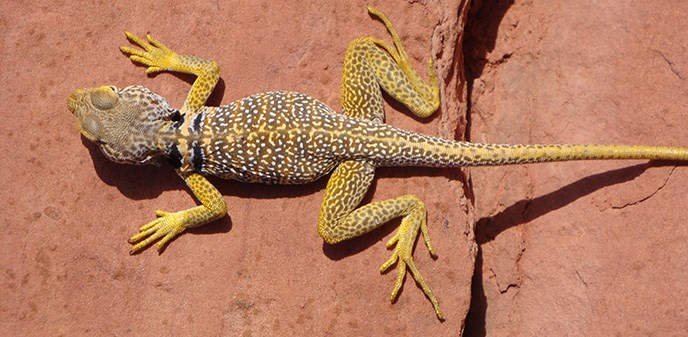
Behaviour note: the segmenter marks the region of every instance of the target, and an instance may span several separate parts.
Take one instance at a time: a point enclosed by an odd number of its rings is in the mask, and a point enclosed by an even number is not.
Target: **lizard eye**
[[[94,90],[91,94],[91,98],[93,105],[97,108],[101,110],[108,110],[116,106],[118,102],[119,96],[116,91],[116,87],[111,86],[109,87],[102,87],[98,90]]]

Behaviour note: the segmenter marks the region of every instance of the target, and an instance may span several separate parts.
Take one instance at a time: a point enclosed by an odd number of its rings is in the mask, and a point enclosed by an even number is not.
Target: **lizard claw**
[[[397,277],[394,288],[389,299],[393,302],[397,297],[408,268],[417,284],[421,287],[425,295],[431,302],[438,319],[444,320],[438,301],[434,295],[420,272],[415,265],[412,254],[415,240],[420,229],[426,246],[433,257],[436,255],[430,241],[428,231],[424,204],[420,204],[418,208],[414,209],[411,213],[404,217],[397,232],[387,243],[387,248],[390,248],[396,244],[392,256],[380,267],[380,272],[384,272],[390,268],[393,264],[397,263]]]
[[[174,66],[177,54],[165,45],[155,39],[149,33],[146,36],[147,41],[129,32],[125,32],[126,37],[133,43],[143,49],[143,50],[125,46],[120,47],[121,51],[129,55],[129,58],[133,61],[148,66],[145,73],[150,74],[170,69],[173,64]]]
[[[160,253],[168,242],[186,229],[186,225],[184,220],[181,215],[182,212],[171,213],[158,210],[155,214],[158,218],[139,228],[139,233],[133,236],[129,240],[130,243],[135,244],[130,250],[130,254],[134,254],[140,250],[148,246],[160,238],[157,249]]]

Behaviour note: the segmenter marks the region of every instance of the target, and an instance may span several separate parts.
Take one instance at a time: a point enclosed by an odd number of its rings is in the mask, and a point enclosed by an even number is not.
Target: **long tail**
[[[459,142],[454,149],[455,159],[461,166],[500,165],[580,160],[629,159],[663,160],[674,161],[688,161],[688,148],[684,148],[653,146],[596,145],[517,145],[495,144],[483,144]]]
[[[560,144],[548,145],[538,144],[532,145],[514,144],[489,144],[462,142],[421,134],[384,124],[361,121],[363,130],[358,136],[351,137],[351,132],[341,135],[348,138],[351,143],[349,147],[356,148],[349,153],[349,158],[360,156],[363,159],[371,159],[381,166],[420,166],[443,167],[472,166],[489,166],[559,161],[615,159],[635,159],[681,161],[688,161],[688,148],[652,146],[598,145],[578,145]]]
[[[375,151],[372,157],[382,166],[422,166],[445,167],[468,166],[488,166],[546,162],[580,160],[621,159],[636,159],[682,161],[688,161],[688,148],[652,146],[596,145],[570,145],[566,144],[552,145],[534,145],[486,144],[454,141],[415,133],[408,131],[397,131],[394,138],[379,137],[379,142],[373,142],[368,145],[375,149],[384,148],[385,152]]]

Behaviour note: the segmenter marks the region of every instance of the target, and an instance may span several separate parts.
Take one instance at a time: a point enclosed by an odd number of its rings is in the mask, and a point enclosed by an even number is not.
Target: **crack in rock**
[[[672,73],[674,73],[677,77],[683,81],[687,80],[686,79],[675,66],[674,62],[669,59],[666,55],[659,50],[655,50],[664,60],[669,66],[670,69]]]
[[[520,285],[511,283],[513,284],[508,284],[505,289],[499,289],[500,293],[503,294],[507,293],[511,288],[519,289],[520,287]]]

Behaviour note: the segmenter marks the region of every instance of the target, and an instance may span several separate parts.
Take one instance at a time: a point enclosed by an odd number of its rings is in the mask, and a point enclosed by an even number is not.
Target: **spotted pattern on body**
[[[180,55],[148,35],[145,40],[127,32],[126,37],[140,48],[120,47],[132,60],[147,66],[146,73],[165,71],[190,73],[197,76],[181,109],[174,109],[159,95],[143,87],[132,86],[121,89],[110,86],[75,91],[69,98],[69,108],[74,114],[82,134],[96,143],[107,157],[113,161],[136,164],[155,164],[167,159],[200,202],[200,206],[177,212],[155,211],[158,218],[139,228],[139,233],[131,237],[132,254],[158,241],[158,250],[187,228],[199,226],[225,216],[228,208],[222,196],[204,176],[211,175],[248,182],[294,184],[311,182],[331,172],[318,220],[318,232],[327,243],[334,243],[362,235],[395,218],[402,218],[399,228],[386,245],[393,250],[391,257],[380,266],[382,271],[397,263],[397,277],[390,299],[395,300],[408,269],[431,303],[438,318],[443,318],[438,301],[413,261],[413,245],[420,232],[431,255],[435,255],[428,233],[425,204],[418,198],[411,194],[359,206],[374,177],[375,168],[379,166],[423,166],[446,167],[482,165],[500,165],[586,159],[633,159],[688,160],[688,149],[644,146],[586,145],[526,145],[480,144],[454,141],[415,133],[384,124],[382,89],[422,118],[428,116],[439,107],[439,87],[433,64],[429,62],[428,84],[424,82],[411,66],[397,33],[383,14],[370,7],[369,12],[383,22],[393,39],[393,45],[372,37],[356,39],[347,48],[342,79],[342,115],[320,101],[301,93],[278,91],[257,94],[220,107],[203,106],[220,77],[220,68],[215,62],[190,55]]]

